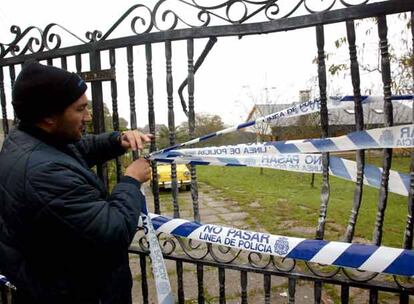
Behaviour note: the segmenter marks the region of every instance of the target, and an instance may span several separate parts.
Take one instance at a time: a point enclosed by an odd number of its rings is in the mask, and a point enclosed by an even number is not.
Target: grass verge
[[[265,169],[261,175],[259,168],[228,167],[215,167],[199,166],[197,169],[199,181],[221,190],[223,196],[237,201],[250,216],[248,220],[252,225],[252,229],[257,222],[270,233],[304,237],[309,237],[314,235],[319,215],[321,175],[315,175],[315,187],[310,187],[311,175],[302,173]],[[330,197],[328,207],[325,239],[332,240],[338,240],[343,236],[352,207],[355,187],[354,183],[330,176]],[[403,241],[403,236],[407,215],[407,197],[390,193],[385,214],[383,245],[400,247]],[[377,204],[379,193],[378,189],[364,186],[363,198],[356,227],[355,237],[371,240],[377,212]],[[392,169],[408,174],[409,158],[403,157],[394,157],[392,163]],[[367,163],[381,166],[382,161],[380,157],[367,156]]]

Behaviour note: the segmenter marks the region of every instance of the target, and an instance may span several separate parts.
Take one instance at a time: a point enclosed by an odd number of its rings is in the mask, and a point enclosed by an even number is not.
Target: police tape
[[[285,154],[308,153],[335,152],[340,152],[364,149],[397,148],[410,148],[414,147],[414,124],[407,124],[398,126],[379,128],[362,131],[351,132],[349,134],[337,137],[297,140],[282,141],[234,145],[214,147],[184,149],[168,151],[164,155],[175,156],[228,156],[260,154]],[[157,156],[154,155],[149,158],[152,160]]]
[[[320,109],[320,100],[316,99],[303,102],[304,103],[294,104],[287,108],[277,112],[243,123],[215,132],[199,137],[183,143],[178,144],[150,153],[148,158],[155,155],[198,143],[219,136],[226,134],[249,127],[253,126],[259,123],[271,123],[283,118],[305,115],[318,112]],[[350,107],[354,105],[353,101],[355,96],[344,96],[342,97],[329,97],[327,101],[327,108],[329,109]],[[401,95],[399,96],[391,96],[391,100],[395,102],[405,102],[414,100],[414,95]],[[361,96],[361,103],[368,103],[383,101],[383,96]]]
[[[150,216],[148,216],[148,212],[145,199],[144,198],[144,203],[141,209],[141,214],[142,224],[140,225],[144,227],[144,232],[148,242],[149,246],[150,255],[152,266],[152,270],[155,282],[157,294],[158,304],[173,304],[174,300],[168,275],[163,256]],[[141,191],[145,198],[145,193],[141,187]]]
[[[312,173],[321,174],[323,170],[321,154],[271,154],[243,156],[224,157],[196,156],[171,156],[170,152],[154,156],[154,160],[164,163],[184,164],[214,166],[236,166],[266,168],[273,169],[304,173]],[[357,178],[357,163],[353,161],[333,156],[329,156],[329,174],[350,181],[356,182]],[[388,187],[389,191],[404,196],[408,196],[410,184],[410,179],[409,175],[390,170]],[[364,167],[364,173],[363,184],[379,189],[381,185],[382,168],[366,164]]]
[[[0,286],[6,286],[14,290],[16,290],[16,287],[9,281],[8,280],[5,276],[1,275],[0,276]]]
[[[327,265],[332,265],[342,267],[353,268],[366,271],[413,277],[414,273],[414,251],[410,250],[363,244],[318,240],[282,236],[244,230],[215,225],[203,224],[183,219],[175,219],[155,214],[149,214],[151,218],[156,231],[193,240],[259,253],[300,260]]]

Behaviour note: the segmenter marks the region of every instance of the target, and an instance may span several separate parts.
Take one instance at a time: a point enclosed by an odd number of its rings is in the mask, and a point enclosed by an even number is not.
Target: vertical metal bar
[[[205,303],[204,292],[204,280],[203,282],[204,276],[204,268],[202,264],[201,263],[197,263],[197,276],[198,294],[198,303],[203,304]]]
[[[5,93],[4,82],[4,78],[3,67],[0,67],[0,100],[2,112],[2,121],[3,131],[4,135],[7,135],[9,132],[9,127],[7,113],[7,106]]]
[[[53,66],[53,59],[52,58],[48,58],[47,61],[47,65],[49,66]]]
[[[247,272],[245,271],[241,271],[241,302],[242,304],[246,304],[248,303],[247,294]]]
[[[146,262],[146,258],[145,254],[141,254],[139,255],[140,259],[141,275],[141,286],[142,290],[143,302],[144,304],[148,304],[148,284],[147,279]]]
[[[349,286],[347,285],[341,285],[341,302],[342,304],[346,304],[349,303]]]
[[[414,149],[411,153],[410,174],[410,185],[408,203],[408,212],[406,225],[404,237],[404,243],[403,245],[405,249],[412,249],[413,240],[414,214]],[[411,29],[412,35],[413,53],[414,57],[414,11],[411,14]],[[414,92],[414,64],[412,68],[413,86],[413,94]],[[412,118],[412,122],[414,122],[414,108],[413,106]]]
[[[322,25],[318,25],[316,28],[316,32],[318,52],[318,72],[320,96],[320,107],[321,105],[320,114],[321,124],[322,138],[328,137],[328,120],[326,84],[326,68],[325,63],[324,40],[324,29]],[[323,179],[321,193],[321,202],[320,211],[316,236],[317,239],[323,239],[324,235],[325,226],[326,220],[327,210],[329,199],[330,190],[329,185],[329,155],[324,152],[322,161],[323,165]]]
[[[318,25],[316,28],[316,35],[318,55],[318,76],[320,96],[320,114],[322,138],[330,136],[328,130],[329,122],[327,107],[327,98],[326,87],[327,87],[325,58],[324,45],[325,44],[324,37],[324,29],[323,25]],[[316,233],[316,239],[323,239],[324,235],[327,212],[330,193],[329,176],[329,153],[322,153],[322,164],[323,166],[321,192],[321,200],[319,216]],[[314,294],[316,303],[320,303],[322,291],[322,282],[316,281],[314,285]]]
[[[387,31],[388,33],[386,17],[381,15],[378,19],[378,33],[380,42],[381,60],[381,68],[384,96],[384,126],[393,126],[393,112],[391,100],[391,82],[390,61],[388,49]],[[379,192],[375,225],[373,235],[373,243],[378,246],[381,244],[383,231],[383,227],[386,205],[387,207],[389,173],[392,160],[392,149],[383,149],[383,170],[381,178],[381,184]],[[370,289],[370,303],[378,303],[378,290],[374,289]]]
[[[407,292],[401,292],[400,295],[399,299],[400,299],[399,303],[402,304],[409,304],[409,296]]]
[[[356,130],[359,131],[363,130],[364,126],[363,108],[361,103],[360,80],[359,66],[356,47],[356,40],[355,25],[353,19],[346,22],[347,37],[349,45],[350,65],[354,99],[355,121]],[[344,237],[344,241],[348,242],[352,242],[362,200],[365,159],[365,150],[356,150],[357,174],[354,192],[353,205]],[[349,286],[345,285],[341,285],[341,303],[349,303]]]
[[[15,67],[16,66],[13,65],[9,66],[9,73],[10,79],[11,89],[13,89],[16,77],[15,68]],[[15,126],[18,122],[17,116],[16,116],[14,112],[14,116],[13,123]]]
[[[9,67],[9,71],[11,86],[12,89],[14,86],[16,75],[15,71],[15,67],[14,65],[10,65]]]
[[[391,98],[391,83],[390,60],[388,51],[387,28],[386,16],[380,16],[378,19],[378,32],[380,41],[381,61],[382,78],[384,94],[384,126],[393,126],[393,112]],[[387,203],[388,193],[388,186],[389,174],[392,158],[392,149],[383,149],[383,169],[377,209],[377,213],[373,238],[374,244],[379,246],[382,240],[384,216]]]
[[[82,71],[82,61],[81,54],[76,54],[75,57],[76,69],[76,71],[79,75]]]
[[[134,78],[133,57],[133,46],[128,46],[127,49],[127,54],[128,76],[128,88],[130,103],[130,117],[131,129],[136,129],[137,127],[136,111],[135,104],[135,85]],[[133,151],[133,158],[134,160],[138,158],[138,154],[137,151]]]
[[[117,84],[116,79],[112,79],[111,82],[111,87],[112,109],[112,120],[113,128],[115,131],[119,131],[119,116],[118,111],[117,90]],[[119,182],[122,175],[121,157],[117,157],[115,160],[117,182]],[[110,49],[109,54],[110,67],[115,71],[116,71],[116,54],[114,49]]]
[[[165,43],[166,69],[166,83],[167,87],[168,109],[168,117],[169,135],[170,145],[175,145],[175,125],[173,103],[173,87],[172,64],[172,54],[171,41],[167,40]],[[178,198],[177,176],[175,164],[171,164],[172,195],[174,212],[174,217],[180,217],[179,211]]]
[[[363,130],[364,126],[364,122],[363,111],[361,102],[360,79],[359,67],[356,48],[356,38],[354,20],[346,21],[347,36],[349,45],[349,50],[351,66],[351,75],[353,88],[356,130],[359,131]],[[345,234],[344,240],[347,242],[351,242],[353,238],[356,224],[362,199],[363,189],[363,179],[365,160],[365,150],[357,150],[356,154],[357,166],[357,174],[354,195],[353,205]]]
[[[146,56],[147,82],[148,109],[149,131],[151,134],[155,135],[156,132],[155,125],[154,98],[153,99],[154,90],[153,86],[152,65],[152,46],[149,42],[145,46]],[[157,164],[154,160],[151,164],[152,168],[152,191],[154,199],[154,210],[156,214],[161,214],[160,208],[159,195],[158,179],[157,172]],[[150,152],[156,151],[156,147],[155,136],[151,139]]]
[[[288,281],[288,303],[290,304],[294,304],[295,302],[296,284],[296,279],[294,278],[289,278]]]
[[[378,290],[376,289],[370,289],[369,298],[369,304],[374,304],[378,303]]]
[[[194,39],[188,39],[187,42],[188,71],[187,81],[188,83],[188,94],[189,114],[188,119],[189,131],[189,135],[191,139],[195,137],[195,122],[194,99]],[[200,221],[199,205],[198,198],[198,188],[196,171],[196,167],[193,165],[190,166],[191,178],[191,192],[193,207],[194,220]]]
[[[102,87],[102,83],[99,81],[93,81],[91,84],[92,100],[93,122],[94,133],[97,134],[105,132],[104,115],[103,94]],[[91,50],[89,54],[90,62],[90,67],[91,71],[99,71],[101,68],[101,58],[100,51]],[[97,164],[97,173],[108,189],[108,171],[107,164]]]
[[[219,304],[224,304],[226,303],[225,286],[225,268],[221,267],[218,268],[219,284]]]
[[[314,303],[318,303],[317,304],[321,303],[322,293],[322,281],[316,281],[314,284]]]
[[[183,273],[183,262],[181,261],[177,261],[176,263],[177,277],[177,281],[178,303],[182,304],[185,300],[184,292]]]
[[[264,274],[264,303],[266,304],[270,304],[271,302],[271,276],[268,274]]]
[[[410,174],[410,185],[409,192],[408,203],[407,207],[408,211],[404,236],[404,240],[403,245],[404,249],[412,249],[413,239],[413,235],[414,221],[413,217],[414,213],[414,150],[411,151]],[[411,12],[411,28],[413,53],[412,55],[414,59],[414,12]],[[404,292],[400,294],[400,303],[409,303],[409,297],[408,293]],[[413,80],[412,93],[414,93],[414,63],[412,66],[412,74]],[[414,108],[413,106],[412,115],[412,122],[414,122]]]
[[[65,70],[67,70],[67,58],[66,56],[62,56],[61,59],[61,68]]]

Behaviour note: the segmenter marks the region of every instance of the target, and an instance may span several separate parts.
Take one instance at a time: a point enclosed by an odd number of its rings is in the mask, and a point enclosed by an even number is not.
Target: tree
[[[388,48],[391,66],[392,92],[395,94],[412,94],[412,86],[414,58],[411,39],[407,37],[407,30],[411,29],[411,23],[410,16],[406,13],[391,17],[392,22],[398,24],[398,27],[403,29],[398,33],[397,38],[400,44],[396,47],[390,44]],[[365,38],[358,50],[359,68],[366,78],[374,74],[381,75],[381,53],[379,44],[377,43],[378,39],[374,35],[367,35],[373,32],[377,24],[377,18],[371,18],[356,22],[356,29],[365,34]],[[328,71],[333,76],[344,77],[345,73],[350,67],[349,59],[344,61],[332,63],[328,66]],[[370,55],[366,56],[367,49],[369,45],[369,38],[372,36],[376,38],[376,56]],[[336,50],[342,49],[347,43],[347,37],[341,37],[334,41]],[[373,87],[369,87],[362,90],[364,94],[370,94],[378,88]],[[327,63],[331,58],[338,59],[333,54],[327,54]],[[373,56],[375,60],[372,60]],[[361,84],[365,82],[361,81]]]
[[[166,148],[170,146],[170,137],[169,139],[170,134],[169,129],[168,127],[164,125],[160,125],[159,130],[156,135],[157,149],[162,149]],[[175,131],[175,142],[177,143],[181,143],[187,141],[189,138],[188,134],[188,130],[184,129],[181,125],[177,127],[176,127],[174,133]]]
[[[105,102],[104,104],[104,118],[105,130],[108,131],[112,131],[114,130],[113,125],[113,118]],[[122,117],[119,117],[118,122],[119,120],[119,130],[122,131],[127,130],[128,126],[128,121]],[[87,124],[87,132],[89,133],[93,133],[93,125],[92,121]],[[92,101],[88,99],[88,108],[92,116],[93,116],[92,105]]]

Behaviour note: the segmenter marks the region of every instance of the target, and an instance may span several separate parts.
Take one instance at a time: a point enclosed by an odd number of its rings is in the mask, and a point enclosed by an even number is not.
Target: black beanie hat
[[[12,104],[17,117],[22,123],[29,124],[33,124],[50,115],[61,113],[71,104],[77,100],[83,95],[87,88],[86,84],[77,74],[68,72],[64,70],[51,66],[42,65],[36,62],[31,62],[23,67],[14,84],[12,94]]]

